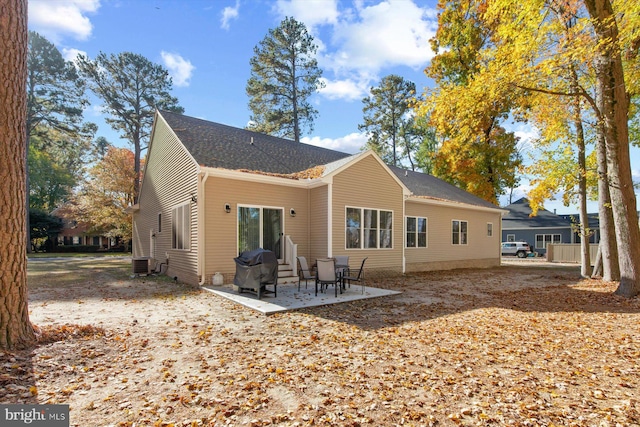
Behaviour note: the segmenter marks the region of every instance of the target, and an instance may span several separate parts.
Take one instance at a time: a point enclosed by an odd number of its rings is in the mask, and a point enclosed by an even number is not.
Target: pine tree
[[[3,83],[0,87],[0,182],[0,244],[2,251],[0,258],[0,348],[9,350],[31,344],[36,339],[29,318],[27,291],[26,226],[26,136],[27,18],[27,0],[0,0],[0,50],[2,57],[0,64],[0,79]]]
[[[358,129],[367,134],[368,139],[365,147],[374,150],[386,162],[395,166],[401,166],[401,160],[407,160],[411,169],[415,170],[417,165],[416,156],[423,139],[423,128],[416,126],[411,107],[411,103],[415,97],[416,88],[413,82],[405,80],[399,75],[388,75],[381,79],[379,86],[371,88],[370,95],[362,99],[364,123],[358,125]]]
[[[73,63],[65,60],[60,52],[53,44],[36,32],[30,31],[28,35],[27,80],[26,92],[27,106],[26,126],[27,130],[27,149],[31,161],[35,157],[46,158],[48,162],[30,161],[27,165],[27,204],[28,208],[53,210],[56,206],[42,205],[42,198],[37,198],[33,203],[30,197],[32,193],[40,194],[44,187],[53,188],[60,197],[48,200],[55,204],[65,198],[71,188],[80,180],[85,162],[85,157],[90,148],[92,138],[97,128],[95,124],[83,121],[83,110],[89,104],[85,94],[86,83],[78,74]],[[29,219],[27,215],[27,252],[31,247]],[[46,185],[42,178],[48,174]],[[41,166],[43,170],[31,170]],[[62,179],[56,183],[56,178]]]
[[[178,99],[170,95],[172,81],[166,69],[160,65],[153,63],[142,55],[126,52],[115,55],[107,55],[101,51],[93,61],[84,56],[78,56],[78,64],[81,74],[86,78],[91,89],[104,103],[104,110],[109,116],[106,121],[134,146],[134,175],[135,203],[139,194],[141,153],[150,135],[154,116],[156,109],[168,110],[181,113],[185,110],[178,105]]]
[[[246,86],[246,92],[249,97],[249,107],[252,113],[248,128],[255,131],[292,139],[298,143],[304,130],[312,131],[314,121],[318,113],[309,102],[309,98],[324,86],[315,56],[318,47],[313,43],[313,38],[308,32],[304,24],[287,16],[277,28],[269,30],[268,34],[254,49],[254,56],[250,59],[251,75]]]

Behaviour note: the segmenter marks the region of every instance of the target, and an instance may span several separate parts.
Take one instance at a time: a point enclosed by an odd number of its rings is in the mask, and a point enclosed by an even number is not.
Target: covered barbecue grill
[[[243,252],[234,260],[236,264],[236,273],[234,279],[234,285],[238,288],[238,292],[248,291],[255,292],[259,300],[263,294],[272,293],[277,297],[278,262],[274,252],[260,248],[259,249]],[[265,287],[273,285],[273,292]]]

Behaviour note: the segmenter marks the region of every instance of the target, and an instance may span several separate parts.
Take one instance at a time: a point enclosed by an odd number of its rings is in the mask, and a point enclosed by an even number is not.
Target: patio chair
[[[335,259],[332,258],[328,259],[318,259],[317,262],[316,287],[316,295],[317,297],[318,284],[320,284],[321,292],[324,286],[328,287],[329,284],[333,284],[335,287],[335,295],[337,298],[338,292],[338,288],[341,287],[341,276],[336,270]]]
[[[360,282],[363,295],[364,293],[365,284],[364,282],[364,264],[368,257],[365,257],[362,261],[361,267],[357,270],[353,270],[349,269],[346,274],[346,275],[342,277],[343,283],[348,283],[350,288],[352,282]],[[357,271],[357,274],[354,273]]]
[[[347,272],[349,268],[349,256],[336,255],[336,256],[332,257],[335,259],[336,269],[342,276],[346,275]],[[343,280],[342,284],[343,288],[345,284]]]
[[[316,276],[312,274],[308,266],[307,259],[303,256],[297,256],[298,268],[298,277],[299,275],[298,291],[300,291],[300,286],[302,281],[305,280],[305,288],[307,288],[309,280],[316,280]]]
[[[349,256],[344,256],[338,255],[334,257],[335,259],[336,268],[340,268],[347,269],[349,266]]]

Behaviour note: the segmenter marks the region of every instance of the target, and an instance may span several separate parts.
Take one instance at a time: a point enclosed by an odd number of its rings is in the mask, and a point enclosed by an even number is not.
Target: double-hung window
[[[182,249],[186,250],[190,249],[190,238],[191,234],[190,219],[191,215],[190,208],[190,204],[186,203],[172,208],[172,249]]]
[[[346,249],[369,249],[392,248],[393,212],[383,210],[348,207],[346,209]]]
[[[457,245],[466,245],[468,242],[467,238],[468,234],[468,222],[461,220],[452,220],[452,244]]]
[[[423,217],[406,217],[406,248],[415,247],[428,247],[427,238],[427,228],[428,222],[427,218]]]

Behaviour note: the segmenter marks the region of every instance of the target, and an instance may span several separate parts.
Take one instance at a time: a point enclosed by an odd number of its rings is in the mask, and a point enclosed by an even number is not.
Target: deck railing
[[[294,243],[289,235],[285,235],[285,263],[289,264],[293,271],[293,275],[296,276],[298,275],[297,268],[297,244]]]

